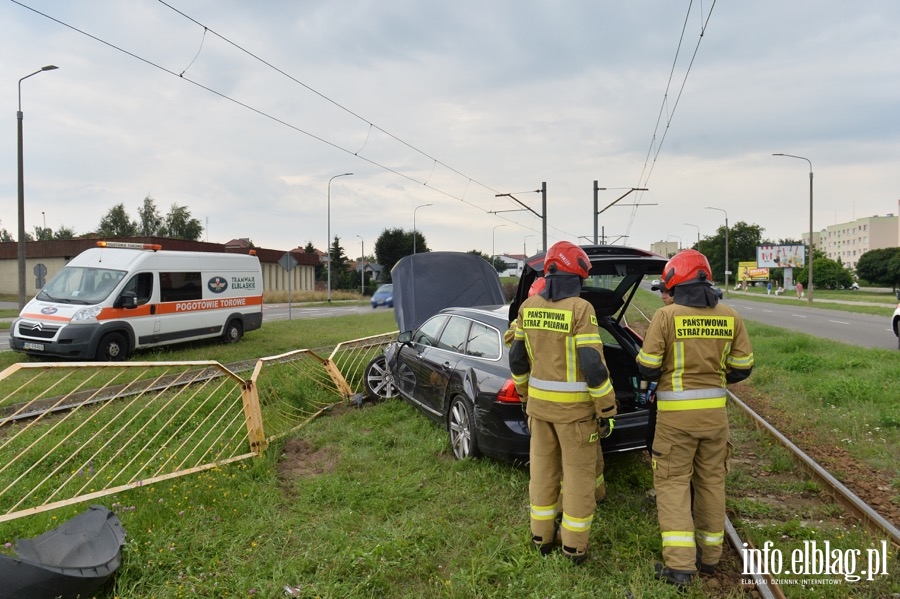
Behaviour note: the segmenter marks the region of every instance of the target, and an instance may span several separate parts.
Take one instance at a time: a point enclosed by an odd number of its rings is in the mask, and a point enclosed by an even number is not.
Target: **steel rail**
[[[795,456],[802,467],[818,482],[822,484],[831,491],[831,495],[846,509],[865,524],[867,530],[872,533],[889,537],[895,547],[900,547],[900,530],[867,504],[780,432],[767,422],[745,403],[728,390],[729,397],[739,407],[754,421],[757,426],[764,429]]]

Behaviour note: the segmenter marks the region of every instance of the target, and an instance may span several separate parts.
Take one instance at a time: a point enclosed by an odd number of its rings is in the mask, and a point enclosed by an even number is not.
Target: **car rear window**
[[[470,330],[468,342],[466,349],[467,355],[491,359],[496,359],[500,357],[501,353],[499,334],[497,330],[478,322],[473,322]]]

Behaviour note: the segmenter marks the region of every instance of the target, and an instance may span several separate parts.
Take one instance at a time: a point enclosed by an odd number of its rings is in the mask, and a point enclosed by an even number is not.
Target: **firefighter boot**
[[[687,587],[691,582],[696,572],[691,571],[675,570],[669,568],[658,562],[655,565],[655,576],[656,578],[674,586],[681,588]]]
[[[587,548],[579,552],[576,548],[566,546],[562,546],[562,551],[563,555],[571,561],[575,565],[580,565],[586,560],[587,556]]]
[[[561,520],[561,514],[557,514],[552,540],[545,542],[542,536],[532,535],[532,542],[542,555],[548,555],[557,547],[561,544],[560,524]]]

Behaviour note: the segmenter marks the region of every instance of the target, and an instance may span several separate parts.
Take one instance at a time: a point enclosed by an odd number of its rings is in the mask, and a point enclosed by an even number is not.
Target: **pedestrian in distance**
[[[802,282],[798,281],[795,286],[796,291],[797,295],[797,299],[801,299],[804,295],[803,286]]]
[[[771,295],[772,289],[772,284],[771,280],[767,282],[766,290],[767,288],[767,295]]]
[[[661,279],[672,293],[674,302],[657,310],[652,319],[637,359],[638,369],[645,380],[658,381],[656,397],[657,419],[651,453],[651,461],[662,545],[663,563],[655,563],[655,576],[664,582],[681,587],[687,586],[698,572],[709,574],[715,572],[722,555],[725,520],[725,476],[730,450],[725,385],[743,380],[750,375],[754,362],[751,343],[740,314],[733,308],[721,302],[711,286],[712,273],[707,258],[695,250],[684,250],[668,261]]]
[[[616,410],[615,394],[605,363],[597,318],[591,304],[580,297],[583,280],[589,276],[590,261],[584,249],[564,240],[549,247],[544,260],[545,289],[523,301],[520,307],[509,358],[512,377],[526,410],[530,435],[530,473],[529,494],[532,543],[545,556],[561,545],[562,554],[578,565],[586,559],[590,531],[596,507],[597,463],[600,439],[612,432]]]

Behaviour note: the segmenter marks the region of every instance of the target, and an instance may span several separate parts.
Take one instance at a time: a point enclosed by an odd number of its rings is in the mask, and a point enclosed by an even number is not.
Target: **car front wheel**
[[[460,460],[477,457],[480,455],[475,432],[474,406],[467,398],[456,396],[451,403],[448,415],[448,425],[451,447],[455,458]]]
[[[397,389],[394,383],[393,376],[388,369],[384,355],[380,355],[369,362],[364,371],[364,381],[367,397],[372,400],[380,400],[394,398],[397,394]]]

